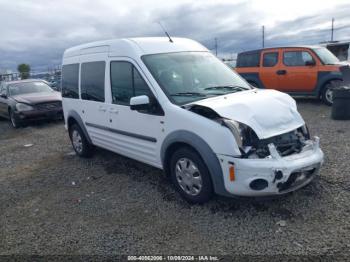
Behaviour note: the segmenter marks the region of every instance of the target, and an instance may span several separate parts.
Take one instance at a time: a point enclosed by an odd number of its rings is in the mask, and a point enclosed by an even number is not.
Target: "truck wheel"
[[[184,199],[191,203],[203,203],[208,201],[212,197],[213,193],[213,189],[211,180],[209,172],[205,164],[199,155],[195,151],[191,149],[186,147],[182,147],[173,153],[170,163],[170,171],[171,179],[176,189],[181,195]]]
[[[324,104],[331,106],[333,103],[333,86],[331,82],[328,82],[324,87],[322,90],[321,98]]]
[[[69,129],[69,134],[73,148],[77,155],[81,157],[89,157],[92,155],[93,151],[93,146],[89,143],[79,125],[75,124],[73,124]]]
[[[11,109],[9,109],[9,116],[11,123],[11,124],[13,128],[17,128],[21,127],[21,123],[15,116],[15,115]]]

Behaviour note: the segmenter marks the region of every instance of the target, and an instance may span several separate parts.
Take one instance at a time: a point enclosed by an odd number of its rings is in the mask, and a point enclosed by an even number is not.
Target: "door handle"
[[[116,109],[112,108],[108,111],[111,113],[117,114],[120,112]]]
[[[98,108],[99,111],[106,112],[107,110],[105,107],[101,106]]]
[[[275,74],[280,75],[284,75],[288,72],[285,70],[279,70],[275,72],[277,73]]]

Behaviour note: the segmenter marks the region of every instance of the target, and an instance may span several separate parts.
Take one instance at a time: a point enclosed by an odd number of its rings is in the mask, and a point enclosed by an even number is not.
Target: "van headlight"
[[[29,111],[35,109],[31,106],[23,103],[17,103],[16,106],[17,111],[21,112],[25,111]]]
[[[225,125],[229,128],[232,133],[233,134],[238,146],[241,148],[243,146],[244,134],[244,130],[247,126],[243,124],[233,120],[228,119],[224,119],[223,121]]]

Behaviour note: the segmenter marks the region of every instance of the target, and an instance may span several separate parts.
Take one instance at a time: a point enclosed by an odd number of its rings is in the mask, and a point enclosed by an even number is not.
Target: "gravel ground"
[[[0,120],[0,235],[0,254],[73,254],[104,255],[123,254],[138,255],[175,254],[256,255],[349,255],[350,245],[350,160],[350,121],[335,121],[330,119],[330,108],[312,100],[298,100],[299,109],[308,124],[312,134],[319,136],[326,158],[320,176],[308,186],[289,195],[273,199],[232,199],[216,197],[207,204],[191,206],[181,199],[160,171],[149,166],[103,150],[98,150],[92,159],[80,159],[74,155],[62,122],[37,124],[14,131],[5,120]],[[34,146],[24,147],[25,143]]]

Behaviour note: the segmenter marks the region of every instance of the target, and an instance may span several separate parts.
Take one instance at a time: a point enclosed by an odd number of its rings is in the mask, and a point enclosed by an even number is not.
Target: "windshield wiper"
[[[206,94],[197,92],[180,92],[176,93],[170,95],[172,96],[206,96]]]
[[[234,90],[238,91],[247,90],[247,88],[239,86],[229,85],[222,85],[220,86],[213,86],[205,88],[203,89],[206,90],[218,90],[227,89]]]

